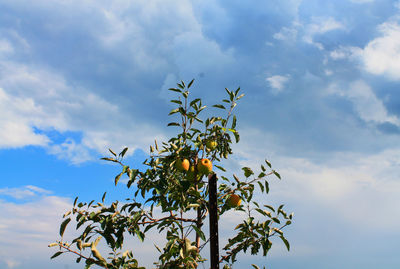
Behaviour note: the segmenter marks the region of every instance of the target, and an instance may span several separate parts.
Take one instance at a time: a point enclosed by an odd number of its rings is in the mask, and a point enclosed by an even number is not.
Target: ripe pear
[[[231,194],[229,198],[227,200],[227,204],[231,207],[236,207],[240,205],[242,200],[239,195],[235,194]]]
[[[197,165],[197,169],[199,173],[207,175],[212,172],[212,162],[210,160],[206,159],[201,159]]]
[[[189,169],[190,163],[188,159],[178,159],[176,162],[176,169],[180,171],[188,171]]]

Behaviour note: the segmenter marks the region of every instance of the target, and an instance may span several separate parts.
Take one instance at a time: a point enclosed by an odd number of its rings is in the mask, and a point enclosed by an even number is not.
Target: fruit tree
[[[262,203],[269,190],[268,177],[274,176],[280,179],[280,175],[272,169],[269,161],[265,160],[265,164],[260,165],[259,172],[255,173],[250,167],[240,168],[243,174],[230,176],[224,167],[224,162],[232,153],[232,144],[239,142],[240,137],[236,128],[237,120],[233,112],[238,101],[245,95],[239,94],[240,89],[233,91],[226,89],[227,97],[221,103],[211,106],[224,115],[213,115],[204,119],[200,115],[206,107],[198,97],[192,101],[189,97],[189,90],[193,84],[193,80],[186,85],[182,80],[176,87],[169,89],[179,96],[171,101],[177,106],[169,114],[177,119],[167,125],[177,127],[179,131],[177,135],[162,143],[156,142],[150,146],[149,157],[143,162],[147,169],[141,171],[124,163],[125,147],[118,155],[110,149],[110,156],[101,159],[121,165],[122,170],[115,178],[115,185],[124,174],[128,177],[127,187],[132,189],[132,197],[128,197],[126,202],[115,201],[110,204],[105,204],[105,193],[99,203],[78,202],[78,196],[74,201],[72,209],[64,214],[64,219],[60,226],[60,239],[48,246],[59,248],[52,258],[65,253],[76,255],[76,262],[84,262],[87,269],[94,265],[106,268],[141,268],[134,251],[122,251],[124,240],[127,236],[135,237],[142,241],[146,239],[146,233],[155,232],[165,235],[166,244],[161,247],[155,246],[160,254],[154,265],[158,268],[196,268],[205,261],[203,249],[214,246],[211,261],[211,268],[219,268],[220,264],[229,269],[236,261],[238,253],[249,251],[251,255],[261,254],[266,256],[272,245],[274,237],[280,238],[289,250],[289,244],[284,235],[282,229],[291,223],[293,214],[287,214],[283,209],[283,205],[276,207]],[[246,215],[232,232],[234,234],[223,248],[219,249],[215,228],[218,223],[223,221],[225,214],[232,210],[243,211]],[[70,241],[65,241],[63,236],[67,226],[73,218],[80,235]],[[109,248],[109,252],[99,251],[98,244],[100,240]],[[211,221],[209,234],[203,227],[208,216]],[[211,179],[218,180],[214,182],[215,188],[211,186]]]

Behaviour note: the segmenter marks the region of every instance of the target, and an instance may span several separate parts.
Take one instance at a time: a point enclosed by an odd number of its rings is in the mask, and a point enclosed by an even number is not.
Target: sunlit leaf
[[[271,169],[271,163],[267,160],[265,160],[265,162]]]
[[[116,186],[118,182],[123,174],[124,173],[119,173],[115,178],[115,186]]]

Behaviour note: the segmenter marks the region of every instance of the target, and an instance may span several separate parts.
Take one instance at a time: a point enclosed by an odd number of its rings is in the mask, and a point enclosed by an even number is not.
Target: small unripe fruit
[[[217,146],[218,144],[217,142],[212,140],[208,140],[206,143],[206,147],[210,150],[214,150]]]
[[[176,169],[180,171],[188,171],[189,169],[190,163],[188,159],[178,159],[176,162]]]
[[[235,194],[231,194],[229,198],[227,200],[227,204],[231,207],[236,207],[240,205],[242,200],[241,199],[239,195]]]
[[[212,170],[212,162],[210,160],[206,159],[201,159],[199,163],[197,165],[198,172],[202,174],[208,175]]]

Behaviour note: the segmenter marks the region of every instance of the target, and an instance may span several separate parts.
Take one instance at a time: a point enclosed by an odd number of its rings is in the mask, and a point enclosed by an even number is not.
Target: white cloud
[[[33,262],[40,260],[49,260],[53,250],[48,249],[47,245],[57,239],[59,226],[62,214],[71,207],[71,200],[54,196],[42,195],[50,192],[34,186],[26,186],[19,189],[15,188],[6,190],[2,189],[3,193],[8,191],[10,195],[18,194],[16,198],[21,198],[19,194],[25,197],[28,190],[35,193],[28,198],[36,198],[31,201],[24,203],[13,203],[0,200],[0,266],[3,261],[8,268],[29,268]]]
[[[383,103],[382,100],[378,99],[370,86],[363,81],[359,80],[352,83],[345,89],[340,88],[336,85],[331,85],[327,91],[332,94],[336,94],[344,97],[348,99],[353,103],[356,110],[360,118],[366,122],[378,123],[390,123],[395,125],[400,126],[400,120],[395,116],[391,115],[390,116]]]
[[[400,80],[400,63],[398,60],[400,57],[400,25],[396,22],[386,22],[379,26],[378,29],[382,35],[369,42],[366,47],[362,51],[360,55],[364,65],[364,68],[369,72],[373,74],[380,75],[385,75],[392,79],[396,80]]]
[[[316,35],[320,35],[336,30],[347,30],[343,23],[336,20],[332,17],[312,17],[312,22],[307,24],[302,23],[297,19],[294,20],[291,27],[282,27],[279,32],[275,33],[273,36],[274,39],[286,41],[295,41],[299,35],[303,42],[310,44],[317,47],[318,49],[323,50],[324,48],[322,44],[313,40]]]
[[[278,32],[273,35],[273,38],[279,40],[292,40],[292,41],[296,40],[298,32],[298,30],[294,28],[282,27],[282,29]]]
[[[292,195],[295,200],[304,202],[308,200],[309,202],[316,201],[322,206],[348,221],[351,226],[364,231],[378,226],[385,230],[388,234],[396,229],[396,224],[400,219],[400,215],[396,211],[395,205],[400,202],[397,194],[400,190],[400,184],[397,179],[397,174],[400,170],[399,160],[400,152],[399,148],[369,155],[345,153],[332,154],[330,161],[322,165],[299,159],[285,160],[285,167],[281,171],[289,180],[288,185],[292,185],[285,190],[286,194]],[[375,217],[370,218],[371,214]],[[366,224],[365,219],[369,220]]]
[[[335,60],[344,59],[353,60],[357,60],[361,63],[360,67],[372,74],[385,76],[393,80],[400,80],[400,64],[397,60],[400,56],[400,25],[393,18],[378,26],[378,30],[381,35],[372,40],[363,48],[348,46],[342,46],[330,52],[330,57]]]
[[[314,36],[317,35],[324,34],[331,31],[336,30],[342,30],[346,29],[344,24],[336,20],[332,17],[313,17],[313,22],[305,26],[305,33],[303,37],[303,41],[307,43],[311,44],[317,47],[318,49],[323,50],[324,48],[322,44],[314,41]]]
[[[290,78],[290,76],[288,75],[280,76],[282,75],[275,75],[273,76],[265,78],[267,79],[265,80],[269,82],[271,89],[272,87],[272,93],[276,94],[282,91],[284,87],[284,86],[288,81]]]
[[[12,45],[5,39],[0,39],[0,58],[2,55],[6,55],[12,53],[14,50]]]
[[[280,156],[274,137],[269,134],[256,129],[246,129],[246,132],[242,132],[241,143],[234,148],[235,153],[243,157],[231,166],[234,167],[249,166],[255,171],[260,171],[259,165],[267,158],[272,162],[272,166],[281,174],[282,180],[271,177],[269,181],[270,185],[270,192],[268,200],[271,204],[283,203],[291,205],[287,210],[295,212],[295,222],[297,229],[307,229],[306,233],[320,229],[309,222],[305,216],[299,216],[296,212],[300,211],[304,213],[314,210],[318,212],[330,212],[323,221],[336,224],[336,219],[345,220],[349,228],[355,228],[364,233],[368,233],[375,227],[379,226],[381,231],[387,234],[398,230],[397,224],[400,220],[400,214],[396,207],[400,202],[400,183],[397,178],[400,171],[400,148],[395,148],[371,154],[346,152],[331,152],[315,157],[315,161],[300,157]],[[313,254],[317,253],[318,249],[314,249]],[[301,242],[307,245],[307,241]]]
[[[339,48],[334,50],[330,52],[329,56],[334,60],[347,59],[352,57],[354,53],[355,48],[347,47],[341,47]]]
[[[91,150],[104,153],[108,147],[117,148],[128,146],[133,149],[140,147],[147,150],[144,146],[155,138],[159,139],[165,136],[158,126],[153,126],[144,122],[139,115],[133,115],[125,112],[126,107],[121,107],[113,104],[99,93],[108,91],[104,89],[89,89],[59,72],[46,66],[31,64],[23,64],[19,61],[9,60],[0,60],[0,87],[4,97],[4,103],[0,108],[0,113],[7,116],[0,119],[3,128],[0,132],[0,148],[21,147],[28,145],[44,146],[52,153],[64,158],[70,158],[75,164],[89,159]],[[107,54],[111,53],[114,59],[129,62],[127,70],[130,76],[133,69],[142,71],[167,70],[178,77],[194,77],[205,71],[214,76],[227,73],[226,66],[234,66],[233,49],[225,50],[216,42],[205,36],[189,1],[177,3],[173,1],[151,1],[139,4],[131,2],[117,1],[100,5],[95,1],[86,1],[77,13],[75,8],[78,1],[58,2],[48,6],[46,1],[37,1],[31,8],[40,13],[45,11],[49,14],[57,14],[53,18],[66,18],[60,23],[51,23],[52,16],[44,27],[46,31],[55,34],[73,29],[77,26],[98,44],[97,48]],[[80,133],[83,141],[68,139],[56,145],[45,135],[48,130],[63,133],[70,131]],[[29,53],[36,54],[23,37],[13,39],[11,34],[2,42],[4,49],[19,42],[20,46],[15,46],[14,53],[19,57],[22,52],[27,53],[22,47],[31,49]],[[92,19],[83,23],[80,17],[86,17],[89,12]],[[98,65],[99,70],[107,70],[107,63]],[[187,60],[194,55],[202,55],[195,61]],[[10,5],[19,7],[23,2],[10,2]],[[74,14],[72,18],[66,14]],[[156,29],[158,34],[153,34]]]
[[[48,194],[52,192],[49,191],[35,186],[30,185],[29,185],[19,188],[8,188],[8,187],[0,189],[0,195],[10,196],[16,199],[23,199],[35,197],[38,195]]]
[[[342,23],[335,20],[334,18],[330,17],[315,17],[314,16],[313,21],[315,21],[307,26],[309,34],[321,34],[334,30],[340,29],[344,29],[345,27]]]
[[[73,139],[67,138],[63,143],[49,146],[48,148],[48,152],[57,156],[62,159],[64,159],[68,160],[72,163],[74,164],[78,164],[82,163],[86,161],[93,160],[93,157],[91,156],[89,151],[87,147],[86,147],[82,144],[77,144]]]
[[[104,154],[109,146],[117,150],[123,146],[128,146],[134,149],[152,142],[155,137],[159,139],[163,137],[162,133],[155,127],[144,123],[140,123],[129,115],[122,113],[116,105],[112,104],[95,93],[95,89],[92,93],[85,88],[70,85],[63,76],[44,67],[25,65],[10,61],[0,60],[0,112],[2,116],[0,120],[0,148],[15,148],[30,145],[42,146],[48,149],[49,153],[58,155],[60,158],[67,159],[74,163],[78,163],[93,159],[89,153],[91,149]],[[43,131],[54,130],[61,133],[69,131],[82,133],[82,141],[78,142],[68,138],[59,144],[55,144],[43,133],[38,133],[36,129]],[[122,122],[130,122],[130,125],[119,124]]]
[[[8,95],[0,86],[0,112],[2,116],[0,119],[0,124],[2,127],[0,131],[0,148],[10,148],[19,147],[27,145],[39,145],[44,146],[50,141],[45,135],[36,134],[32,128],[32,123],[28,115],[42,115],[40,107],[35,104],[31,98],[16,97]]]

